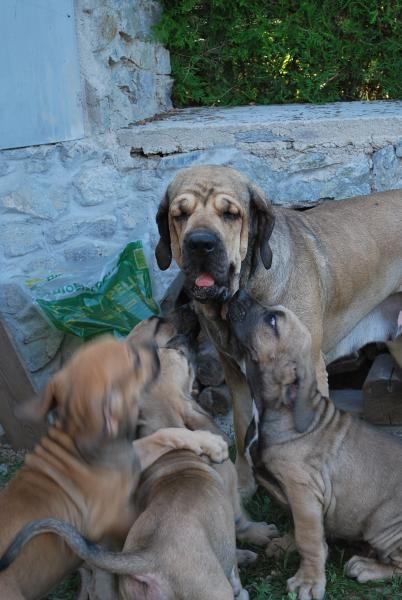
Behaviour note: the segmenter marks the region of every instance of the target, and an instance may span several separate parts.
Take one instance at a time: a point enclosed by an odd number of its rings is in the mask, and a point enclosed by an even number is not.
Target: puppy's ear
[[[156,247],[155,254],[158,266],[161,270],[165,270],[170,266],[172,258],[171,243],[168,215],[169,201],[168,192],[166,192],[164,197],[159,206],[156,217],[156,221],[158,228],[160,239]]]
[[[139,390],[153,383],[158,377],[160,373],[161,366],[156,344],[151,340],[138,342],[134,339],[127,338],[126,342],[130,353],[133,365],[133,370],[136,376],[136,385]]]
[[[303,433],[309,428],[314,418],[315,414],[313,406],[313,401],[316,395],[317,387],[317,383],[314,368],[311,361],[307,363],[297,365],[296,369],[297,377],[296,381],[288,387],[287,394],[288,401],[293,407],[294,423],[298,432]]]
[[[36,396],[29,400],[17,406],[14,410],[16,417],[20,419],[35,422],[41,422],[51,410],[56,407],[58,390],[61,378],[61,374],[57,374],[48,382],[41,395]]]
[[[250,205],[250,217],[252,221],[252,227],[254,230],[254,246],[253,251],[251,273],[255,272],[260,257],[264,266],[267,270],[271,267],[272,259],[272,253],[269,242],[275,222],[275,217],[272,208],[268,202],[262,190],[253,184],[250,184],[249,189],[251,202]]]

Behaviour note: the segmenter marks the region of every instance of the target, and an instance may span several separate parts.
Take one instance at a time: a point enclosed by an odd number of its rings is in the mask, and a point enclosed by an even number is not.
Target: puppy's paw
[[[246,525],[240,531],[236,529],[236,536],[238,540],[243,541],[260,546],[265,546],[274,538],[278,537],[279,533],[277,527],[273,524],[268,524],[264,522],[258,522],[248,521]]]
[[[312,574],[311,569],[300,567],[295,576],[287,580],[287,591],[297,593],[298,600],[323,600],[325,593],[326,581],[324,573],[323,575],[318,574],[314,576]]]
[[[242,588],[238,595],[235,596],[235,599],[238,600],[249,600],[249,595],[247,591],[243,588]]]
[[[386,565],[381,563],[374,559],[355,555],[345,564],[345,572],[349,577],[354,578],[360,583],[367,583],[365,582],[391,577],[395,572],[393,565]]]
[[[258,556],[258,554],[252,551],[243,549],[236,549],[236,554],[237,562],[238,566],[247,566],[253,563],[257,560]]]
[[[273,558],[278,559],[282,558],[284,554],[294,553],[297,549],[293,533],[288,533],[280,537],[278,537],[270,541],[266,547],[265,552],[268,558]]]
[[[207,431],[194,431],[192,433],[194,437],[194,447],[192,448],[195,453],[199,455],[205,454],[210,458],[212,462],[220,463],[227,459],[228,459],[228,446],[225,440],[220,436]]]

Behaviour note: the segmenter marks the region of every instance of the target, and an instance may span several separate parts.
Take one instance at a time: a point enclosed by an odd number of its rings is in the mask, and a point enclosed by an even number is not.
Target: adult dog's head
[[[307,430],[314,418],[313,400],[316,396],[316,379],[311,350],[311,334],[293,312],[281,306],[265,307],[255,300],[244,290],[240,289],[231,300],[229,304],[227,317],[230,323],[230,329],[242,351],[246,365],[246,374],[259,414],[266,409],[278,409],[285,406],[292,411],[296,429],[300,432]]]
[[[244,175],[229,167],[205,165],[192,167],[181,171],[170,184],[161,203],[156,217],[160,238],[156,251],[158,266],[163,270],[168,268],[173,257],[186,277],[186,288],[196,300],[204,302],[210,299],[225,301],[238,289],[242,265],[247,257],[251,274],[261,261],[266,270],[270,268],[272,257],[269,240],[274,224],[274,215],[261,190]]]
[[[158,376],[160,366],[156,348],[152,340],[152,332],[148,332],[148,336],[141,339],[120,341],[109,335],[100,338],[81,347],[66,364],[47,384],[41,397],[34,398],[21,407],[19,411],[21,416],[33,420],[43,419],[47,413],[54,411],[55,424],[72,438],[81,455],[89,460],[96,459],[98,453],[107,442],[118,440],[131,440],[135,438],[139,409],[139,397]]]

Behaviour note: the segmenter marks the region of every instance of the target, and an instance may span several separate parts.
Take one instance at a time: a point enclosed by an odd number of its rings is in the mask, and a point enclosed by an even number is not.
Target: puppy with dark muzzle
[[[400,477],[402,470],[402,446],[398,440],[337,409],[330,400],[318,392],[312,356],[310,333],[293,312],[281,306],[264,307],[241,289],[229,304],[228,317],[235,342],[243,353],[246,372],[257,410],[248,430],[246,443],[259,481],[278,501],[290,507],[295,527],[295,542],[301,557],[300,569],[288,582],[288,591],[297,593],[300,600],[321,600],[324,596],[326,583],[325,568],[327,553],[325,534],[349,540],[364,540],[373,548],[376,557],[353,556],[346,565],[347,574],[362,582],[390,577],[402,572],[402,485]],[[305,430],[301,433],[295,424],[305,421]]]

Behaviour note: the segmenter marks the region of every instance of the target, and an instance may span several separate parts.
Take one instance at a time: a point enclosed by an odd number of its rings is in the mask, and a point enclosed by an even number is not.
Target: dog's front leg
[[[298,600],[320,600],[324,597],[326,584],[325,565],[327,554],[327,547],[324,536],[323,513],[322,505],[312,488],[311,483],[302,482],[291,486],[287,486],[286,491],[294,520],[296,545],[301,557],[300,567],[294,577],[287,581],[288,592],[298,592]]]
[[[256,490],[256,484],[252,470],[244,454],[244,445],[246,433],[252,417],[252,399],[249,387],[245,377],[236,363],[225,355],[220,353],[226,381],[231,395],[233,408],[233,417],[236,445],[236,468],[238,476],[240,494],[244,498],[250,497]]]
[[[143,438],[134,441],[133,445],[140,462],[141,470],[144,471],[162,456],[172,450],[189,450],[199,455],[205,454],[214,462],[220,463],[228,458],[228,449],[227,444],[222,437],[207,431],[192,431],[180,428],[163,428],[152,434]]]

